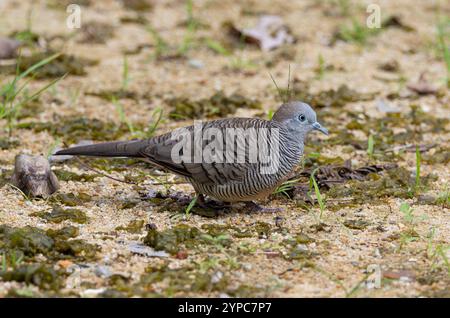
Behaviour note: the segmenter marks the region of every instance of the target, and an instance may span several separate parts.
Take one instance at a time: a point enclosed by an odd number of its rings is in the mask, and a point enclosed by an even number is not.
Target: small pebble
[[[141,255],[149,257],[159,257],[163,258],[171,256],[166,252],[164,251],[156,251],[152,248],[138,243],[137,242],[133,242],[128,246],[128,250],[132,253]]]
[[[200,60],[194,59],[192,59],[188,61],[189,66],[191,66],[191,67],[196,69],[200,69],[204,67],[204,63]]]
[[[223,273],[219,271],[217,272],[216,272],[212,275],[211,282],[212,284],[216,284],[216,283],[220,282],[223,277]]]
[[[112,274],[110,268],[108,266],[99,265],[98,267],[97,265],[94,271],[95,273],[98,277],[102,277],[106,278],[111,276]]]
[[[80,291],[80,296],[86,298],[92,298],[96,297],[100,294],[102,293],[107,289],[103,288],[100,288],[96,289],[87,289],[81,292]]]

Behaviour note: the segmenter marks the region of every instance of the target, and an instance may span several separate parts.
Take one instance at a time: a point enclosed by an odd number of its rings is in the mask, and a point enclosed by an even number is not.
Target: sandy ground
[[[108,278],[98,274],[98,266],[127,277],[129,286],[138,281],[147,269],[165,262],[169,269],[193,267],[215,278],[224,276],[228,279],[223,288],[209,288],[198,291],[190,287],[169,292],[170,278],[157,283],[149,289],[163,296],[228,296],[243,286],[253,286],[255,291],[235,292],[237,296],[301,297],[426,297],[449,296],[450,221],[448,208],[449,168],[445,163],[422,164],[422,175],[435,174],[439,178],[422,191],[426,194],[437,196],[447,193],[447,204],[419,204],[416,197],[406,199],[393,196],[381,200],[331,209],[326,205],[321,222],[327,225],[317,231],[319,207],[314,205],[306,209],[295,201],[282,196],[273,197],[266,205],[283,207],[285,211],[274,214],[252,214],[236,211],[212,219],[193,214],[189,217],[171,212],[158,212],[159,205],[147,200],[141,200],[135,186],[100,177],[91,182],[61,181],[61,193],[88,193],[93,199],[76,208],[85,212],[90,221],[80,225],[65,221],[60,224],[49,223],[31,213],[51,210],[51,203],[44,200],[25,200],[19,192],[7,185],[0,188],[0,224],[18,227],[29,225],[44,229],[75,225],[80,229],[79,238],[101,247],[97,261],[83,264],[80,275],[82,283],[73,285],[74,277],[68,276],[65,287],[56,294],[76,296],[96,296],[109,289]],[[38,122],[52,121],[57,114],[120,122],[114,103],[85,93],[119,88],[122,80],[123,53],[144,44],[151,45],[128,57],[130,80],[128,90],[149,98],[120,100],[130,122],[143,123],[151,121],[153,108],[162,107],[166,115],[171,110],[165,101],[170,97],[207,98],[220,90],[228,94],[236,93],[261,102],[265,112],[275,109],[280,102],[268,73],[273,74],[280,86],[285,87],[290,64],[293,80],[308,81],[312,93],[336,88],[344,84],[361,93],[374,93],[374,99],[348,103],[337,112],[331,127],[344,130],[350,119],[347,112],[363,112],[372,120],[382,120],[386,115],[377,108],[377,100],[396,93],[400,96],[389,101],[406,114],[412,104],[418,105],[427,116],[450,119],[449,92],[445,85],[446,65],[435,48],[437,14],[449,17],[450,7],[446,1],[378,1],[383,18],[394,15],[415,30],[410,32],[394,27],[384,30],[363,45],[339,41],[333,46],[327,45],[337,27],[351,23],[352,16],[364,22],[367,1],[350,1],[352,15],[342,14],[337,1],[194,1],[193,12],[195,19],[207,26],[196,30],[193,47],[180,59],[152,59],[156,43],[145,25],[121,22],[121,17],[136,16],[136,11],[124,9],[119,1],[100,0],[82,8],[82,23],[100,21],[112,26],[115,33],[102,44],[80,43],[78,31],[69,30],[65,25],[66,11],[43,1],[33,1],[31,23],[33,32],[47,37],[76,34],[63,41],[63,51],[68,54],[98,60],[99,64],[87,68],[87,76],[68,76],[58,83],[55,89],[40,97],[45,108],[32,119]],[[146,233],[143,228],[137,235],[115,229],[119,226],[125,226],[134,220],[143,220],[160,230],[169,229],[178,224],[200,227],[205,224],[231,225],[246,228],[265,221],[272,229],[270,235],[233,238],[231,245],[223,249],[206,246],[187,248],[187,257],[168,256],[164,259],[132,254],[128,248],[129,242],[141,242]],[[254,26],[260,14],[280,15],[297,40],[296,44],[265,53],[250,45],[227,56],[215,53],[201,42],[206,38],[221,41],[226,38],[222,26],[223,22],[232,21],[238,28]],[[183,44],[186,31],[186,7],[183,1],[153,1],[153,9],[141,13],[162,38],[174,47]],[[15,129],[12,136],[20,142],[17,147],[0,151],[0,167],[6,171],[13,169],[14,157],[21,152],[45,155],[57,139],[46,131],[41,132],[25,129]],[[0,7],[0,35],[4,36],[26,28],[31,1],[7,0]],[[366,149],[346,151],[347,144],[319,148],[322,155],[351,160],[354,167],[367,164]],[[313,255],[291,261],[282,256],[288,252],[282,242],[300,233],[312,238],[312,242],[298,246]],[[405,84],[417,82],[423,72],[430,84],[439,88],[439,94],[413,96]],[[413,241],[401,244],[401,236],[410,226],[400,209],[402,201],[414,207],[414,229],[417,234]],[[0,295],[5,295],[12,289],[30,291],[35,297],[47,292],[26,283],[0,281]],[[450,135],[448,122],[443,132],[424,134],[423,143],[435,143],[448,151]],[[413,173],[415,165],[415,153],[405,153],[395,162]],[[157,132],[162,133],[191,121],[175,121],[165,117]],[[78,173],[91,173],[72,160],[54,167]],[[399,63],[399,72],[391,73],[380,70],[379,65],[392,59]],[[334,68],[319,78],[316,71],[319,57]],[[361,229],[352,229],[344,225],[346,220],[365,220],[368,225]],[[329,137],[313,135],[309,140],[313,146],[338,135],[335,129]],[[171,192],[180,191],[192,194],[194,189],[187,185],[171,185]],[[262,111],[239,108],[235,116],[254,116]],[[151,178],[139,186],[144,189],[166,190],[163,186],[154,186]],[[367,141],[367,134],[360,130],[351,132],[359,139]],[[30,90],[43,86],[45,80],[32,80]],[[119,208],[127,201],[139,202],[131,208]],[[123,172],[114,171],[107,174],[122,179]],[[236,60],[246,61],[244,66],[233,68]],[[283,50],[290,50],[291,58],[283,58]],[[193,60],[202,62],[200,68],[192,67]],[[276,220],[282,220],[281,230],[277,230]],[[381,286],[374,285],[375,278],[381,278]],[[137,174],[140,167],[132,167],[132,173]],[[0,74],[2,82],[10,77]],[[435,234],[429,238],[431,228]]]

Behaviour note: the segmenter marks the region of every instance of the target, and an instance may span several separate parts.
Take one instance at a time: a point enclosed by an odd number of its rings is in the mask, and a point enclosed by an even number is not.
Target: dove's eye
[[[304,122],[306,120],[306,116],[304,114],[300,114],[302,115],[298,115],[300,116],[298,117],[301,122]]]

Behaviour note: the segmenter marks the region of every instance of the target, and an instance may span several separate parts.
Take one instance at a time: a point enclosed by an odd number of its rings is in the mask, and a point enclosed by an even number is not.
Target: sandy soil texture
[[[0,37],[15,37],[22,40],[21,58],[0,60],[0,87],[13,80],[16,63],[23,68],[38,55],[38,61],[58,51],[64,54],[19,83],[30,80],[18,100],[33,93],[57,78],[69,73],[33,101],[25,103],[11,120],[0,113],[0,296],[132,297],[175,296],[241,297],[449,297],[450,276],[450,168],[450,105],[448,52],[450,43],[450,5],[448,1],[380,0],[381,29],[366,28],[367,6],[374,1],[329,0],[305,1],[128,0],[30,1],[6,0],[0,4]],[[282,102],[269,73],[284,92],[291,71],[291,97],[309,102],[317,112],[319,120],[330,130],[330,136],[311,134],[294,182],[287,184],[262,204],[283,208],[282,212],[260,214],[237,209],[216,213],[196,208],[188,214],[184,213],[194,190],[180,178],[136,160],[74,159],[51,164],[60,181],[60,190],[48,199],[28,199],[9,183],[17,153],[48,154],[52,149],[84,140],[98,141],[139,138],[191,124],[193,120],[223,117],[268,117]],[[253,27],[261,15],[280,15],[296,41],[267,52],[230,36],[229,24],[240,30]],[[81,9],[81,29],[67,28],[67,4],[78,3]],[[310,172],[317,167],[321,201],[304,171]],[[420,157],[420,178],[416,175]]]

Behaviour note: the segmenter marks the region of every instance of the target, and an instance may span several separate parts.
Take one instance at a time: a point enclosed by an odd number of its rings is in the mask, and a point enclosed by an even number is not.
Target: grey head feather
[[[289,102],[282,105],[280,107],[275,113],[272,119],[274,121],[280,123],[296,136],[299,140],[303,141],[306,137],[309,132],[313,130],[317,130],[327,135],[328,135],[328,130],[320,125],[317,121],[317,117],[315,111],[307,104],[303,102],[297,101]]]

